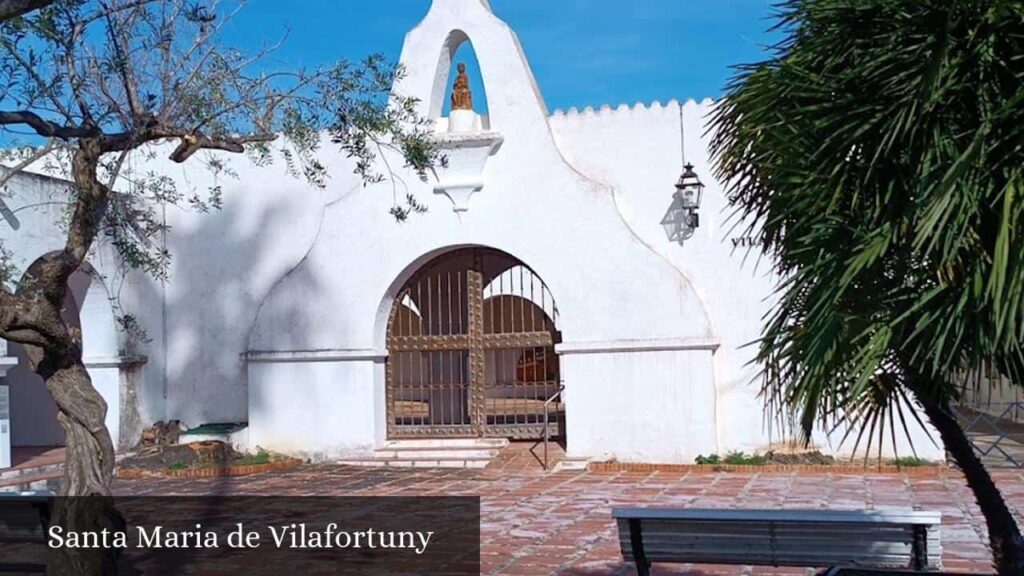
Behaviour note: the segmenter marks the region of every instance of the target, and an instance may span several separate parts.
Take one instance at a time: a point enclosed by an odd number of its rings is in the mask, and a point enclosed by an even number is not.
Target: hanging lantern
[[[694,171],[691,163],[684,166],[684,171],[675,186],[676,190],[672,197],[672,202],[661,223],[669,240],[681,245],[694,234],[695,230],[699,225],[699,215],[697,211],[700,208],[704,186]]]

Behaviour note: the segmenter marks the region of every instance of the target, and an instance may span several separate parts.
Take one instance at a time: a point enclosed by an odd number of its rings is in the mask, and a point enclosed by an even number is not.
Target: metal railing
[[[550,437],[550,429],[549,425],[550,405],[554,400],[559,398],[565,389],[564,385],[559,385],[558,390],[544,402],[543,409],[543,440],[544,444],[543,455],[543,466],[546,472],[549,468],[548,448]]]
[[[990,466],[1006,466],[1024,468],[1024,406],[1024,402],[1012,401],[1010,402],[975,403],[966,403],[953,407],[953,411],[978,456]]]

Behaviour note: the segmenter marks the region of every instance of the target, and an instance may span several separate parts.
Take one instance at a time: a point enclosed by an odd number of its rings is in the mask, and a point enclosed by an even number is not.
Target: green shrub
[[[187,464],[185,462],[181,461],[177,461],[169,466],[170,471],[171,470],[184,470],[188,468]]]
[[[695,463],[699,465],[710,465],[722,463],[720,457],[716,454],[712,454],[708,456],[698,455],[695,459]]]
[[[909,456],[905,457],[900,457],[894,460],[894,464],[899,467],[916,467],[929,466],[934,464],[933,462],[928,460],[919,458],[915,456]]]
[[[724,464],[737,465],[762,465],[766,463],[765,457],[758,455],[748,455],[743,452],[730,452],[724,459]]]
[[[247,454],[234,461],[233,464],[238,465],[260,465],[269,463],[271,460],[271,455],[266,451],[261,449],[255,454]]]

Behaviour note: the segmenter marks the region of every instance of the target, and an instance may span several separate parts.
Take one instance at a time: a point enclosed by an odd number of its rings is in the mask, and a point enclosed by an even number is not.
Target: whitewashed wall
[[[768,443],[746,344],[756,338],[771,295],[772,279],[745,248],[734,248],[721,187],[711,176],[704,133],[710,101],[549,113],[513,31],[490,11],[485,0],[436,0],[427,16],[407,37],[401,59],[409,74],[397,90],[422,98],[422,112],[446,126],[439,114],[448,89],[450,58],[462,39],[472,40],[487,90],[489,117],[482,123],[504,140],[480,176],[486,185],[468,199],[468,212],[456,214],[450,200],[411,174],[401,173],[401,183],[363,187],[352,173],[352,165],[325,142],[325,156],[331,177],[322,191],[286,175],[281,164],[256,169],[240,156],[223,157],[239,177],[216,179],[195,164],[154,163],[153,168],[200,192],[214,184],[223,187],[224,210],[208,215],[168,207],[166,245],[173,258],[167,285],[133,274],[119,291],[121,306],[138,317],[151,339],[137,347],[149,360],[136,370],[122,419],[143,423],[175,418],[190,426],[211,422],[249,421],[250,444],[321,458],[366,454],[385,440],[384,371],[386,320],[392,301],[405,281],[428,259],[467,245],[501,249],[528,264],[547,284],[559,305],[563,377],[566,385],[569,452],[575,456],[689,463],[699,453],[763,449]],[[686,154],[707,186],[700,229],[683,247],[667,242],[659,225],[679,174],[684,139]],[[43,206],[19,212],[20,224],[0,231],[24,264],[61,244],[53,225],[56,209]],[[430,210],[400,225],[387,213],[394,199],[413,192]],[[25,206],[58,192],[28,180],[16,201]],[[111,256],[101,248],[93,264],[103,272],[111,266]]]
[[[160,301],[146,297],[150,285],[146,279],[130,274],[126,277],[118,271],[115,255],[102,243],[89,257],[89,273],[79,271],[69,281],[70,291],[65,313],[68,323],[81,327],[83,334],[83,358],[94,384],[108,405],[107,423],[115,443],[123,446],[131,442],[139,431],[138,423],[163,415],[162,397],[151,392],[159,384],[158,373],[146,370],[144,360],[146,343],[140,343],[129,352],[115,321],[114,304],[136,315],[150,326],[160,326]],[[13,255],[13,262],[19,272],[24,272],[41,256],[63,247],[64,237],[60,225],[67,196],[67,183],[60,180],[30,173],[15,175],[8,185],[8,193],[0,201],[0,238]],[[9,355],[18,358],[18,364],[7,372],[3,381],[10,386],[12,440],[15,446],[48,446],[63,444],[63,432],[56,420],[56,408],[41,379],[30,370],[22,347],[9,342]],[[115,280],[122,289],[115,294],[108,289],[107,283]]]
[[[302,386],[312,390],[343,390],[336,372],[311,368],[318,354],[383,354],[387,313],[401,285],[425,260],[462,246],[482,246],[500,249],[525,262],[546,282],[559,306],[563,348],[598,349],[565,369],[566,386],[580,403],[579,431],[569,439],[570,451],[586,456],[602,440],[590,437],[592,428],[582,427],[588,414],[611,413],[619,409],[607,390],[628,381],[650,380],[653,390],[671,389],[688,378],[667,370],[653,374],[643,355],[607,352],[607,344],[628,342],[633,348],[709,346],[715,339],[704,304],[680,270],[650,248],[623,221],[610,186],[585,176],[565,161],[552,135],[547,113],[513,32],[476,0],[436,2],[428,16],[407,37],[402,60],[409,73],[399,89],[409,94],[430,94],[423,102],[425,114],[437,115],[448,84],[449,58],[463,37],[473,41],[487,88],[490,130],[499,133],[504,143],[486,164],[485,187],[470,198],[467,213],[455,214],[447,197],[433,193],[432,185],[411,181],[410,190],[429,206],[429,211],[397,226],[386,212],[387,187],[373,187],[344,196],[327,208],[318,240],[301,264],[281,281],[263,305],[250,345],[254,351],[290,352],[292,361],[267,370],[262,362],[249,364],[250,411],[256,401],[251,391],[260,389],[265,397],[279,397],[273,388]],[[382,441],[379,425],[372,433],[360,424],[351,424],[363,442],[338,440],[352,435],[340,432],[327,441],[305,429],[289,429],[283,422],[274,425],[280,445],[305,444],[331,454]],[[714,413],[683,424],[701,449],[714,447]],[[658,420],[680,419],[658,396],[629,398],[648,405]],[[704,353],[708,365],[703,379],[692,378],[692,386],[714,396],[709,353]],[[659,446],[630,444],[633,455],[667,453]],[[376,371],[374,380],[360,383],[370,389],[383,390],[383,371]],[[381,424],[384,418],[382,402],[368,417]],[[673,459],[694,457],[695,451],[674,451]],[[616,369],[608,372],[595,363],[607,361]]]
[[[383,441],[383,436],[377,434],[377,413],[383,409],[383,387],[373,385],[375,366],[383,359],[358,359],[337,355],[298,359],[286,354],[253,357],[249,367],[249,428],[248,439],[251,447],[271,448],[316,460],[367,455]]]
[[[670,262],[685,278],[708,312],[710,328],[720,346],[714,354],[714,411],[718,424],[714,439],[719,453],[737,450],[750,452],[770,449],[771,443],[786,440],[778,425],[770,428],[759,396],[759,367],[750,364],[756,350],[751,344],[759,337],[763,321],[774,303],[775,279],[769,262],[756,246],[756,233],[747,232],[748,226],[735,217],[722,186],[714,177],[708,152],[714,103],[707,98],[699,103],[695,101],[659,103],[553,112],[550,123],[561,151],[577,169],[613,186],[616,205],[627,225],[649,248]],[[700,212],[701,224],[693,237],[682,246],[668,242],[660,225],[686,157],[706,186]],[[941,459],[945,454],[930,438],[938,438],[936,431],[910,423],[911,443],[899,438],[898,454],[911,454],[911,444],[921,457]],[[846,454],[854,449],[853,441],[840,445],[845,429],[830,435],[819,429],[813,436],[813,444],[827,453]],[[892,455],[891,443],[885,443],[883,453]]]
[[[692,463],[695,455],[715,453],[718,447],[716,432],[717,423],[712,350],[629,351],[628,345],[608,352],[563,351],[561,363],[565,385],[568,455],[572,457],[588,457],[601,460]]]

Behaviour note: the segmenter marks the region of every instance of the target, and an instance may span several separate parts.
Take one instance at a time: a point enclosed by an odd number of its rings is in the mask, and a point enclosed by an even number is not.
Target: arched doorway
[[[519,439],[543,437],[545,402],[549,413],[549,434],[558,435],[564,409],[560,396],[559,362],[553,346],[561,340],[556,327],[557,308],[548,287],[530,268],[509,254],[489,248],[466,248],[453,251],[432,260],[418,270],[400,290],[391,311],[387,331],[387,430],[389,438],[474,436],[505,437]]]
[[[90,264],[85,263],[68,278],[68,289],[61,312],[62,319],[71,328],[82,332],[82,356],[93,385],[107,403],[106,424],[115,447],[119,445],[120,421],[121,365],[119,332],[111,299],[100,275]],[[12,465],[16,466],[44,454],[60,449],[65,443],[64,432],[57,418],[57,407],[41,378],[31,369],[25,347],[13,342],[7,342],[8,355],[18,360],[16,364],[0,378],[0,385],[8,387],[10,414],[10,444],[12,452]]]

